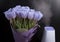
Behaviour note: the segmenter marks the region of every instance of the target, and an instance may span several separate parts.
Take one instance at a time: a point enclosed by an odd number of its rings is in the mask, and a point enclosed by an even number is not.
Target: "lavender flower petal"
[[[38,20],[38,16],[39,17],[37,10],[34,15],[34,20]]]
[[[17,12],[18,11],[22,8],[20,7],[22,6],[18,5],[17,6],[13,8],[13,11]]]
[[[13,10],[18,17],[21,17],[20,11],[22,10],[20,5],[18,5],[14,7]]]
[[[21,11],[20,11],[22,18],[26,18],[30,9],[29,7],[25,6],[26,7],[23,6]]]
[[[6,18],[9,20],[13,18],[13,20],[16,16],[15,12],[13,12],[11,8],[9,9],[7,9],[9,10],[4,12]]]
[[[39,10],[38,12],[39,16],[38,21],[43,17],[43,15]]]
[[[28,19],[33,19],[35,11],[36,10],[31,9],[28,14]]]
[[[36,11],[34,16],[34,20],[35,20],[39,21],[43,16],[41,12],[40,11]]]

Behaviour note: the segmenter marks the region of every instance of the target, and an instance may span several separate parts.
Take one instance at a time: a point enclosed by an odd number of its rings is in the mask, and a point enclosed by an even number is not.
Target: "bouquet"
[[[36,32],[37,27],[39,26],[37,22],[43,17],[42,13],[39,11],[33,10],[35,9],[30,9],[30,7],[26,6],[22,6],[18,5],[14,7],[9,9],[8,10],[4,12],[6,18],[10,21],[11,27],[15,41],[16,42],[29,42],[30,41],[32,37]]]

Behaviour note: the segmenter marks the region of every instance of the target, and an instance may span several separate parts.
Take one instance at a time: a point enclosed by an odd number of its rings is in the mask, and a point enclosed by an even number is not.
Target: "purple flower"
[[[27,16],[28,11],[29,13],[30,8],[28,6],[24,6],[22,7],[20,5],[16,6],[14,9],[13,7],[13,11],[18,15],[18,17],[26,18]]]
[[[27,18],[28,13],[30,9],[29,7],[25,6],[21,7],[21,10],[19,11],[20,13],[22,18]]]
[[[9,9],[7,9],[9,10],[4,12],[6,18],[9,20],[13,18],[13,20],[16,16],[15,12],[11,10],[13,9],[11,8]]]
[[[13,8],[13,10],[19,18],[20,17],[21,17],[20,11],[22,10],[20,5],[17,5],[17,6]]]
[[[43,16],[41,12],[40,11],[36,11],[34,15],[34,20],[39,21]]]
[[[14,7],[13,10],[15,12],[19,11],[21,8],[21,7],[22,6],[18,5]]]
[[[38,12],[39,16],[38,21],[43,17],[43,15],[39,10]]]
[[[33,19],[35,11],[36,10],[30,9],[29,13],[28,14],[28,19]]]

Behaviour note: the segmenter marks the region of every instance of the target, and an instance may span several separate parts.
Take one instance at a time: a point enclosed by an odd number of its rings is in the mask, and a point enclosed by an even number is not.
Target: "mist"
[[[55,13],[58,13],[60,9],[60,0],[33,0],[31,2],[33,7],[34,7],[36,10],[40,10],[43,13],[43,22],[45,25],[50,25],[51,22],[51,18],[53,16],[52,9],[54,10]],[[55,14],[57,16],[57,14]],[[59,15],[59,14],[58,15]]]

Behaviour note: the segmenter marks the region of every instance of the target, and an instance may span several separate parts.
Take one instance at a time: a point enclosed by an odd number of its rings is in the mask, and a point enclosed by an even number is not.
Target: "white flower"
[[[35,11],[36,10],[30,9],[29,13],[28,14],[28,19],[33,19]]]
[[[9,8],[11,9],[7,9],[9,10],[4,12],[6,18],[9,20],[13,18],[13,20],[16,16],[15,12],[12,11],[12,8]]]
[[[40,11],[36,11],[34,15],[34,20],[39,21],[43,16],[41,12]]]

